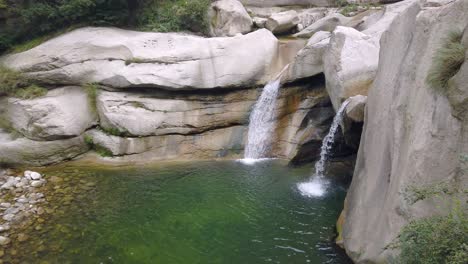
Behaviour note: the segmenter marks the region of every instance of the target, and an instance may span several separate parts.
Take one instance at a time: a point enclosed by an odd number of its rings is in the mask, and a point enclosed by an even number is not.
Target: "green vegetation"
[[[97,97],[98,93],[99,85],[94,83],[90,83],[85,85],[84,88],[87,93],[88,97],[88,102],[90,106],[90,107],[94,114],[97,114]]]
[[[211,2],[210,0],[174,0],[172,1],[166,0],[160,1],[148,1],[145,5],[141,16],[138,22],[140,29],[144,30],[164,32],[190,30],[190,31],[206,33],[208,29],[209,23],[206,13]]]
[[[131,58],[133,59],[129,59],[125,61],[125,65],[127,66],[134,63],[142,63],[146,62],[142,59],[136,58]]]
[[[407,264],[418,264],[422,263],[427,264],[464,264],[468,258],[468,214],[464,212],[458,206],[447,216],[436,216],[413,221],[403,228],[398,238],[397,247],[402,251],[397,262]]]
[[[104,157],[112,157],[113,155],[112,151],[103,146],[96,143],[94,141],[93,137],[89,135],[85,135],[84,138],[85,141],[88,146],[101,156]]]
[[[414,220],[404,227],[401,231],[395,242],[391,243],[389,248],[396,249],[400,249],[400,255],[393,262],[404,264],[417,264],[421,263],[430,264],[464,264],[468,258],[468,218],[466,196],[468,190],[464,189],[455,183],[442,182],[421,187],[410,187],[405,190],[405,199],[411,204],[429,198],[441,198],[445,200],[451,199],[452,203],[447,203],[447,208],[453,207],[449,214],[445,216],[434,216],[426,218]],[[460,161],[465,163],[465,155],[461,155]]]
[[[107,134],[115,136],[122,137],[128,136],[130,135],[128,131],[122,131],[115,127],[101,127],[102,131],[106,133]]]
[[[442,93],[446,92],[448,86],[448,82],[459,70],[465,59],[465,55],[466,49],[461,42],[462,36],[463,35],[461,31],[451,31],[444,40],[442,45],[437,51],[434,57],[433,56],[433,61],[426,80],[429,85],[435,90]]]
[[[43,96],[47,94],[47,89],[41,87],[34,83],[34,81],[20,73],[10,69],[0,66],[0,95],[6,95],[20,98],[25,99],[32,99],[38,97]]]
[[[72,28],[79,26],[112,26],[162,32],[191,30],[190,31],[206,33],[209,24],[206,15],[210,0],[90,0],[69,0],[65,1],[51,0],[26,1],[0,0],[0,10],[6,19],[0,22],[0,53],[8,50],[19,52],[32,48],[49,39]]]

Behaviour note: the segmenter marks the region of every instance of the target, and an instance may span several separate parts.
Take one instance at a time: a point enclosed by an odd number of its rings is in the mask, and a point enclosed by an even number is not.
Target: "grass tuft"
[[[31,99],[43,96],[47,94],[47,89],[41,87],[34,83],[34,81],[28,78],[21,73],[10,69],[5,67],[0,66],[0,96],[4,95],[21,98],[22,99]]]
[[[448,33],[448,34],[443,44],[437,51],[433,59],[432,64],[425,82],[437,92],[445,93],[448,87],[448,82],[459,70],[465,60],[465,55],[466,49],[461,42],[463,34],[461,31],[452,31]]]
[[[90,83],[83,86],[88,96],[88,102],[92,112],[95,114],[97,114],[97,98],[99,87],[99,85],[95,83]]]
[[[85,135],[84,138],[85,143],[93,150],[101,156],[104,157],[112,157],[113,155],[112,151],[105,147],[94,142],[94,141],[93,137],[89,135]]]

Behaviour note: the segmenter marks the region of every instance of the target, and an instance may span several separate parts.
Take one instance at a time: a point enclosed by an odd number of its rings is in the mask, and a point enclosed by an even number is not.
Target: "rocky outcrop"
[[[419,4],[417,0],[409,0],[385,6],[384,12],[376,22],[361,32],[352,28],[339,26],[333,31],[329,47],[324,56],[324,71],[327,82],[327,89],[330,95],[335,110],[337,110],[343,101],[348,98],[355,95],[366,95],[376,75],[379,60],[380,42],[381,35],[385,30],[389,29],[392,22],[397,17],[408,10]]]
[[[298,25],[300,21],[297,12],[293,10],[292,10],[287,11],[273,14],[269,17],[265,25],[266,28],[276,34],[282,34],[287,33],[293,29],[295,29],[297,25]]]
[[[373,38],[352,28],[344,27],[338,27],[332,34],[329,46],[324,58],[324,71],[327,82],[327,89],[331,97],[334,108],[338,109],[343,101],[352,96],[360,94],[367,95],[367,92],[375,76],[377,69],[379,57],[379,43],[377,38]]]
[[[355,122],[363,122],[364,120],[364,114],[365,106],[367,102],[367,96],[359,95],[358,95],[348,98],[349,102],[347,106],[346,105],[345,113],[346,117]]]
[[[24,100],[10,97],[7,101],[7,110],[6,117],[14,129],[30,139],[37,140],[53,140],[80,136],[83,132],[97,123],[97,117],[92,108],[88,99],[88,94],[80,87],[65,87],[50,91],[46,96],[30,100]]]
[[[256,89],[249,89],[245,91],[225,93],[218,95],[212,95],[198,96],[193,94],[186,96],[175,93],[154,93],[134,92],[130,93],[101,91],[97,99],[98,109],[102,127],[108,130],[120,131],[124,134],[135,136],[149,136],[173,134],[183,135],[192,134],[198,134],[213,129],[247,124],[250,110],[259,95]]]
[[[303,38],[309,38],[317,32],[321,31],[325,31],[332,32],[337,26],[341,26],[344,25],[350,21],[350,18],[346,17],[339,13],[335,13],[328,16],[322,18],[316,21],[298,33],[297,33],[293,36]]]
[[[278,71],[270,67],[277,54],[278,44],[277,40],[270,31],[264,29],[245,35],[226,38],[204,38],[196,36],[173,33],[151,33],[130,31],[113,28],[82,28],[53,39],[28,51],[8,56],[1,60],[2,64],[17,70],[27,72],[29,76],[48,84],[71,84],[98,83],[116,88],[133,87],[157,87],[169,89],[196,89],[242,87],[249,87],[266,83]]]
[[[210,22],[210,35],[216,37],[234,36],[239,33],[244,34],[249,33],[252,29],[253,23],[251,18],[247,12],[244,7],[239,1],[235,0],[219,0],[212,3],[208,12],[208,18]]]
[[[13,166],[16,165],[27,165],[40,166],[59,162],[73,158],[88,151],[89,149],[82,136],[68,139],[49,141],[36,141],[25,138],[14,138],[0,130],[0,166],[5,165]]]
[[[324,71],[323,64],[323,56],[325,52],[329,45],[331,33],[322,31],[317,33],[309,39],[305,47],[299,51],[293,61],[290,65],[287,73],[283,78],[286,82],[307,77],[316,75]]]
[[[468,1],[459,0],[447,3],[435,8],[421,9],[417,2],[397,15],[382,37],[379,69],[373,85],[369,92],[362,138],[352,183],[347,196],[344,214],[343,238],[344,246],[349,256],[357,263],[381,263],[390,262],[390,256],[395,253],[386,248],[397,236],[403,226],[411,220],[441,213],[447,209],[446,203],[431,198],[412,203],[405,199],[409,187],[421,187],[440,183],[444,183],[466,189],[468,179],[463,171],[460,155],[468,152],[467,120],[459,118],[463,110],[457,111],[443,93],[438,93],[425,82],[436,51],[449,31],[456,29],[463,29],[468,23]],[[455,79],[467,78],[466,61],[451,84],[466,91],[466,84],[457,83]]]

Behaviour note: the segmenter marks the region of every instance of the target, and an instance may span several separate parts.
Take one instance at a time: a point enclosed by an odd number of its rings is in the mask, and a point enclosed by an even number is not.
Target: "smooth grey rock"
[[[335,13],[328,16],[322,18],[318,20],[298,33],[294,34],[295,37],[305,38],[309,38],[319,31],[325,31],[332,32],[337,26],[341,26],[344,25],[350,21],[350,18],[348,18],[339,13]]]
[[[254,16],[253,21],[254,25],[259,28],[265,28],[267,20],[268,20],[267,18],[255,17]]]
[[[247,12],[244,7],[239,1],[235,0],[219,0],[211,3],[208,13],[208,18],[210,22],[210,35],[216,37],[234,36],[239,33],[245,34],[250,32],[252,29],[253,23],[251,18]]]
[[[96,115],[93,111],[89,102],[87,93],[80,87],[65,87],[50,91],[43,97],[30,100],[25,100],[14,98],[8,99],[8,109],[7,114],[8,118],[15,129],[29,138],[35,140],[51,140],[77,136],[83,133],[87,129],[97,123]]]
[[[15,215],[13,214],[6,214],[4,215],[3,215],[2,219],[9,222],[10,221],[12,221],[15,217]]]
[[[355,122],[363,122],[364,120],[364,114],[365,106],[367,102],[367,96],[359,95],[357,95],[352,97],[348,98],[349,102],[347,106],[346,105],[345,113],[348,118]]]
[[[345,250],[355,263],[388,263],[397,252],[392,251],[386,247],[396,239],[402,227],[406,225],[412,220],[448,213],[451,206],[452,197],[430,198],[412,204],[405,197],[408,187],[424,187],[440,183],[466,190],[468,185],[465,166],[460,159],[461,154],[468,153],[468,126],[466,120],[460,120],[452,115],[453,108],[446,95],[434,91],[425,81],[432,63],[434,55],[449,31],[455,28],[464,28],[468,23],[468,1],[456,0],[439,7],[421,9],[419,2],[398,14],[381,38],[381,49],[379,66],[376,78],[369,92],[363,133],[353,178],[345,203],[343,234]]]
[[[135,87],[151,87],[171,89],[201,89],[243,87],[265,84],[279,71],[272,66],[278,51],[278,41],[270,31],[263,29],[241,36],[213,38],[207,38],[177,33],[159,33],[130,31],[114,28],[99,28],[87,27],[75,30],[48,41],[28,51],[7,56],[1,60],[2,64],[17,70],[25,71],[32,77],[49,84],[77,84],[98,83],[116,88]]]
[[[281,34],[286,33],[290,31],[295,28],[299,24],[300,20],[296,11],[292,10],[287,11],[273,14],[269,17],[266,23],[265,27],[272,32],[276,34]]]
[[[284,79],[287,82],[299,79],[316,75],[324,71],[323,64],[323,56],[325,52],[329,45],[330,39],[331,34],[329,32],[321,31],[315,34],[310,38],[305,47],[298,52],[293,61],[290,65],[287,73]]]
[[[39,173],[35,172],[31,172],[30,175],[32,180],[40,180],[42,177],[43,176]]]

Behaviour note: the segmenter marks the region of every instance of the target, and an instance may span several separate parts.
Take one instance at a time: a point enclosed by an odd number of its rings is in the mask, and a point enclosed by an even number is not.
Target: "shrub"
[[[92,83],[84,85],[84,88],[88,96],[88,102],[92,112],[95,114],[97,114],[97,99],[98,91],[99,87],[98,84]]]
[[[458,208],[447,216],[437,216],[413,221],[403,228],[399,236],[397,245],[402,252],[397,260],[398,263],[411,264],[418,264],[422,263],[427,264],[465,264],[468,256],[467,250],[468,246],[468,215]]]
[[[187,30],[205,33],[208,31],[209,23],[206,13],[211,2],[210,0],[193,0],[189,1],[185,0],[178,0],[172,1],[168,0],[158,1],[154,0],[152,1],[147,1],[142,9],[143,11],[138,22],[139,28],[143,30],[165,32],[180,31]]]
[[[442,45],[437,51],[434,57],[433,56],[432,64],[426,79],[427,83],[434,89],[439,92],[445,92],[448,86],[448,82],[459,70],[465,59],[465,53],[466,49],[461,42],[462,36],[463,35],[461,31],[451,31],[444,40]]]
[[[101,156],[104,157],[112,157],[113,155],[112,151],[105,147],[95,143],[93,137],[89,135],[85,135],[84,138],[85,143],[93,150]]]
[[[25,99],[32,99],[38,97],[43,96],[47,93],[47,89],[41,87],[37,85],[30,79],[26,77],[22,74],[13,70],[4,67],[0,67],[0,95],[6,95],[20,98]]]
[[[32,99],[46,95],[48,91],[47,89],[40,87],[34,84],[31,85],[25,88],[21,88],[15,91],[14,96],[23,99]]]

